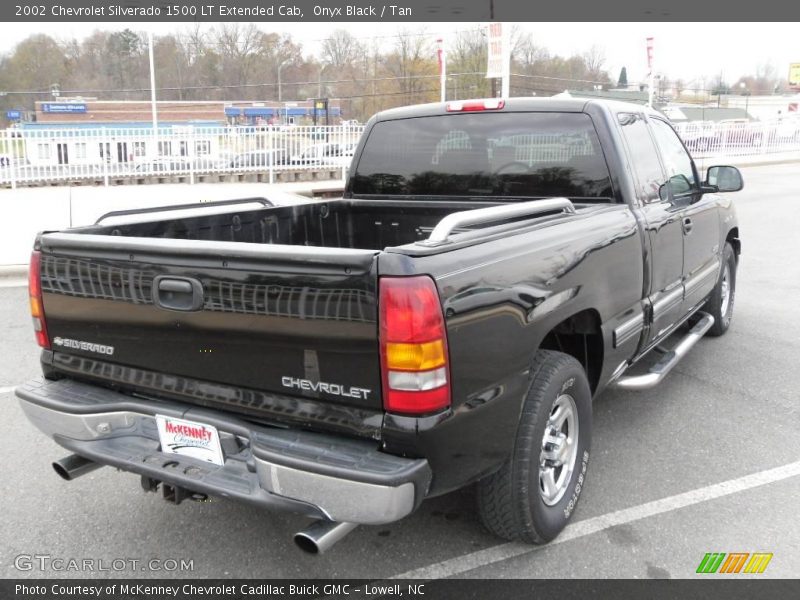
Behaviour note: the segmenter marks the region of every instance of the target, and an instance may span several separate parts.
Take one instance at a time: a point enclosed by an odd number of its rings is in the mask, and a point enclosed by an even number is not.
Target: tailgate
[[[163,387],[202,385],[208,382],[377,411],[381,410],[376,288],[377,282],[376,251],[186,240],[140,238],[53,232],[40,236],[43,303],[56,366],[83,357],[87,371],[107,369],[109,364],[135,368],[115,378],[131,384],[130,377],[148,378],[148,387],[163,380]],[[245,394],[230,409],[257,413],[260,403],[248,401]]]

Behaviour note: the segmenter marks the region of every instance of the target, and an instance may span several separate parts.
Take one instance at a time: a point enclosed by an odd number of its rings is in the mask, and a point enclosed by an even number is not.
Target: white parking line
[[[719,498],[800,475],[800,460],[783,466],[715,484],[581,521],[571,524],[549,545],[559,544],[596,533],[619,525],[658,515]],[[530,553],[548,546],[533,546],[511,542],[464,555],[394,576],[393,579],[436,579],[449,577],[518,556]]]
[[[16,386],[7,386],[3,387],[0,387],[0,394],[10,393],[14,390]]]

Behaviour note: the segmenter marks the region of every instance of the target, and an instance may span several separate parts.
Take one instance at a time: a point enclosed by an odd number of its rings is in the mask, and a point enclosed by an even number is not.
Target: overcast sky
[[[607,59],[606,67],[615,80],[622,66],[627,67],[629,81],[639,81],[645,77],[646,69],[645,37],[655,37],[656,69],[671,78],[681,78],[687,82],[706,76],[712,79],[721,73],[731,83],[741,75],[753,73],[759,64],[771,63],[782,77],[788,76],[789,62],[800,62],[800,36],[797,23],[520,23],[519,27],[533,33],[539,44],[548,48],[552,53],[567,56],[585,51],[595,44],[603,48]],[[377,37],[379,41],[388,44],[399,26],[414,31],[424,29],[433,37],[479,26],[474,23],[412,23],[400,25],[393,23],[255,23],[266,31],[285,31],[302,44],[307,53],[317,53],[322,40],[335,28],[348,29],[355,37],[366,38]],[[139,31],[150,29],[157,35],[190,28],[170,23],[2,23],[0,27],[0,53],[8,52],[21,40],[34,33],[43,32],[60,39],[83,38],[96,29],[117,30],[127,27]]]

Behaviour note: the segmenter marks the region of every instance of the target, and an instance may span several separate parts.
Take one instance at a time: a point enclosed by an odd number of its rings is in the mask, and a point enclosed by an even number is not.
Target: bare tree
[[[431,92],[435,93],[432,84],[437,69],[432,44],[428,37],[422,34],[403,30],[398,33],[392,50],[384,59],[384,65],[389,74],[396,78],[396,88],[400,91],[405,102],[410,103],[432,100],[434,96]]]
[[[246,97],[249,93],[246,87],[252,80],[263,49],[261,43],[262,32],[253,24],[242,25],[238,23],[225,23],[218,26],[212,33],[212,40],[220,56],[220,78],[225,85],[232,86],[237,90],[240,97]]]
[[[604,49],[597,45],[593,45],[590,49],[582,54],[583,61],[584,61],[587,74],[594,80],[600,80],[603,74],[603,68],[606,62],[606,58]]]
[[[485,76],[488,58],[487,39],[484,33],[479,30],[468,30],[457,34],[448,48],[448,68],[452,85],[447,97],[459,98],[472,97],[485,97],[490,95],[490,83]]]
[[[346,30],[341,29],[337,29],[326,39],[323,42],[321,50],[321,57],[323,62],[338,69],[352,67],[364,54],[365,50],[362,44],[350,33]]]

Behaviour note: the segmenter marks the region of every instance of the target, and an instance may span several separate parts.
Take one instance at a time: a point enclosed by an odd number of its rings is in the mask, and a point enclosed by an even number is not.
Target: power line
[[[424,79],[439,79],[439,74],[434,75],[413,75],[367,78],[354,78],[330,80],[313,80],[296,82],[288,81],[282,81],[280,86],[322,85],[371,82]],[[222,84],[213,84],[194,86],[179,86],[157,87],[156,92],[209,90],[268,87],[278,88],[277,82],[262,82],[260,83]],[[137,93],[150,92],[150,87],[140,88],[95,89],[73,90],[60,90],[61,95],[70,95],[110,93]],[[51,94],[52,90],[16,90],[0,91],[0,95],[7,94]],[[467,72],[463,73],[452,73],[447,76],[468,76],[483,75],[483,72]]]

